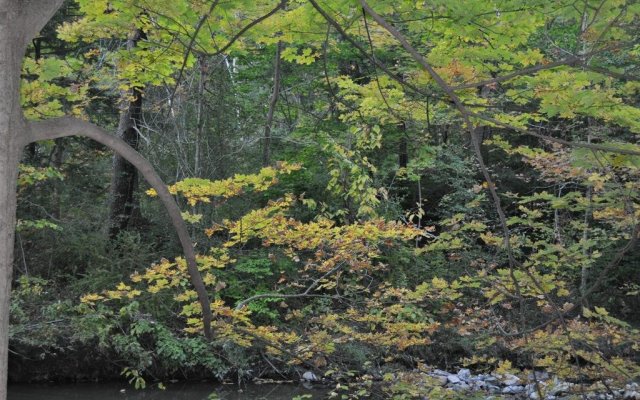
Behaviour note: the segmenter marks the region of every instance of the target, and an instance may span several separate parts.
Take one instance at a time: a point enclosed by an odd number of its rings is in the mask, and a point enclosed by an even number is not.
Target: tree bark
[[[31,7],[31,2],[21,2],[6,0],[0,0],[0,94],[0,165],[0,332],[0,400],[6,400],[7,391],[9,310],[12,278],[14,238],[16,215],[16,189],[19,159],[25,142],[21,141],[21,135],[24,131],[25,125],[20,104],[20,76],[22,59],[28,41],[32,38],[26,34],[35,27],[26,25],[25,9]],[[47,7],[32,16],[31,22],[38,22],[37,16],[47,17]]]
[[[265,125],[263,147],[263,166],[269,166],[271,159],[271,134],[275,110],[279,96],[281,76],[281,60],[282,42],[277,43],[274,65],[274,70],[273,87],[269,103],[269,108]]]
[[[398,148],[398,168],[407,168],[409,159],[408,152],[408,142],[406,128],[406,122],[402,121],[397,125],[400,132],[400,136]]]
[[[113,172],[110,193],[109,216],[109,237],[114,240],[120,232],[131,226],[139,211],[139,199],[137,194],[138,180],[138,173],[135,167],[116,152],[113,157]],[[126,107],[121,113],[117,131],[118,136],[136,151],[139,149],[139,135],[142,107],[142,94],[140,88],[133,88],[127,92]],[[143,31],[137,30],[127,40],[127,50],[135,48],[137,42],[143,35]]]

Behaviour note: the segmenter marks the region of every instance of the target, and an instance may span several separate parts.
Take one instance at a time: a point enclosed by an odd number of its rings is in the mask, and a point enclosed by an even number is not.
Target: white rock
[[[447,376],[448,381],[453,384],[456,384],[461,382],[461,379],[456,375],[451,374]]]
[[[494,377],[496,376],[488,375],[481,375],[482,379],[486,382],[489,383],[493,383],[498,381],[498,378]]]
[[[626,390],[623,397],[625,399],[629,399],[636,400],[640,399],[640,393],[637,392],[632,390]]]
[[[458,371],[457,375],[460,379],[465,380],[465,381],[470,379],[471,377],[471,373],[469,369],[467,369],[463,368]]]
[[[303,374],[302,379],[304,380],[313,382],[321,380],[311,371],[307,371]]]
[[[500,393],[501,391],[501,390],[498,386],[492,385],[488,384],[490,385],[487,385],[487,390],[491,392],[492,393]]]
[[[474,380],[472,384],[474,388],[479,389],[484,389],[487,385],[486,383],[480,380],[476,380],[475,382]]]
[[[520,382],[520,378],[514,375],[510,374],[505,374],[503,379],[502,381],[504,385],[508,386],[512,386],[516,385]]]
[[[535,379],[536,377],[538,381],[545,381],[549,379],[549,373],[548,373],[544,371],[536,371],[535,375]],[[534,381],[534,373],[532,372],[528,374],[528,380],[530,381]]]
[[[567,382],[559,382],[554,385],[553,385],[549,391],[550,394],[555,395],[569,392],[573,385],[571,383]]]

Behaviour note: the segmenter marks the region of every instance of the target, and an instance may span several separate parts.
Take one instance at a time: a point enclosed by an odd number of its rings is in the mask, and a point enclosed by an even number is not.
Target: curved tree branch
[[[620,154],[636,156],[640,156],[640,151],[628,149],[618,148],[610,146],[591,143],[569,141],[562,139],[542,134],[537,132],[500,121],[494,118],[471,112],[469,114],[471,117],[486,121],[500,127],[512,130],[536,137],[545,141],[557,143],[571,147],[585,148],[599,151],[608,152],[616,154]]]
[[[110,134],[101,128],[91,123],[72,117],[62,117],[48,120],[27,122],[27,132],[23,140],[24,145],[37,141],[46,140],[69,136],[82,136],[90,138],[110,148],[135,166],[148,182],[156,191],[167,211],[181,243],[186,260],[191,282],[198,295],[198,299],[203,311],[204,334],[207,339],[212,338],[211,327],[212,315],[208,296],[201,276],[198,270],[195,255],[195,251],[179,208],[162,180],[148,161],[122,140]]]
[[[286,6],[288,0],[280,0],[278,5],[265,14],[251,21],[241,29],[221,48],[213,52],[200,51],[194,48],[197,44],[196,42],[197,36],[203,25],[210,16],[219,1],[220,0],[215,0],[207,14],[203,15],[199,20],[194,33],[191,38],[186,50],[182,66],[181,67],[178,76],[175,80],[176,83],[172,92],[169,98],[173,100],[179,85],[182,79],[183,73],[187,63],[189,54],[193,53],[201,55],[212,56],[223,54],[227,50],[247,31],[256,25],[267,19]]]
[[[205,52],[199,52],[209,56],[213,56],[217,55],[222,54],[227,50],[247,31],[263,21],[269,18],[281,9],[283,9],[287,4],[289,0],[280,0],[279,4],[275,7],[265,14],[251,21],[237,32],[230,39],[222,48],[218,49],[213,53]]]
[[[22,15],[21,21],[22,27],[20,27],[24,33],[24,39],[28,41],[37,36],[42,29],[62,5],[65,0],[27,0],[15,1],[12,2],[16,4],[12,6],[19,9]]]
[[[479,81],[462,84],[451,88],[455,91],[466,89],[475,88],[507,81],[520,76],[528,75],[532,75],[540,71],[566,66],[579,66],[621,79],[629,79],[633,77],[617,74],[604,68],[593,67],[584,65],[584,58],[591,57],[604,52],[619,49],[624,46],[617,45],[594,50],[588,53],[579,56],[573,55],[557,61],[540,64],[518,70],[514,72],[493,78]]]

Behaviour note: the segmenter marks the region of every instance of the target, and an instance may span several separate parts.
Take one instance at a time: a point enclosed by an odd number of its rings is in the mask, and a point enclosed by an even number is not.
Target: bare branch
[[[182,78],[188,59],[198,35],[203,26],[206,21],[210,16],[219,2],[219,0],[214,0],[207,12],[199,18],[197,25],[189,43],[185,51],[182,64],[176,79],[176,84],[170,98],[171,103],[174,97],[177,90],[179,84]]]
[[[181,215],[180,210],[165,184],[149,162],[121,139],[110,134],[101,128],[91,123],[72,117],[64,117],[48,120],[27,122],[27,133],[22,141],[24,145],[32,142],[70,136],[82,136],[90,138],[110,148],[137,168],[147,181],[156,191],[167,211],[181,243],[184,252],[191,281],[197,293],[203,311],[204,333],[209,340],[212,336],[211,329],[212,314],[209,301],[203,281],[197,267],[194,248],[185,223]]]
[[[267,13],[253,20],[245,26],[239,31],[228,41],[226,45],[212,53],[201,52],[201,53],[209,56],[218,55],[223,53],[231,47],[243,34],[256,25],[265,20],[273,15],[278,11],[286,6],[288,0],[281,0],[277,6]]]
[[[512,73],[481,81],[459,85],[452,87],[452,90],[456,91],[465,89],[474,88],[510,80],[519,76],[530,75],[540,71],[557,68],[563,66],[583,66],[585,58],[591,57],[605,51],[615,50],[621,46],[617,46],[615,47],[607,47],[591,51],[589,53],[578,56],[573,55],[569,57],[553,62],[536,65],[518,70]]]
[[[176,83],[169,98],[172,102],[175,95],[183,75],[189,56],[192,52],[203,55],[212,56],[223,54],[228,49],[246,32],[253,27],[271,16],[286,5],[288,0],[281,0],[277,6],[267,13],[253,20],[239,31],[228,41],[226,45],[212,53],[204,51],[195,50],[194,47],[196,45],[197,35],[219,2],[219,0],[216,0],[211,6],[207,13],[200,18],[196,26],[196,29],[187,47],[181,68],[175,81]]]
[[[546,135],[524,128],[515,126],[498,120],[494,118],[475,113],[468,113],[471,117],[486,121],[498,126],[520,132],[543,140],[557,143],[572,147],[576,147],[627,155],[640,156],[640,151],[619,148],[603,145],[591,143],[577,142],[570,141]]]
[[[320,277],[313,281],[311,285],[303,292],[298,294],[290,294],[268,293],[261,294],[255,295],[246,299],[242,301],[236,306],[236,310],[239,310],[245,307],[248,303],[261,298],[286,298],[309,297],[336,297],[334,296],[316,295],[309,293],[313,290],[319,285],[321,281],[339,270],[345,265],[345,262],[341,262],[332,269],[327,272]]]
[[[479,87],[510,80],[518,76],[529,75],[544,70],[556,68],[562,66],[573,65],[581,61],[580,57],[575,56],[545,64],[541,64],[519,70],[512,73],[494,78],[471,83],[459,85],[451,88],[456,91],[466,89]]]
[[[338,31],[339,34],[353,46],[366,58],[388,75],[392,79],[404,86],[419,94],[426,96],[430,96],[430,94],[423,90],[408,82],[398,75],[394,73],[384,64],[376,58],[371,56],[367,50],[350,36],[335,19],[332,18],[325,10],[321,8],[315,0],[308,0],[318,12],[324,17],[326,21]]]

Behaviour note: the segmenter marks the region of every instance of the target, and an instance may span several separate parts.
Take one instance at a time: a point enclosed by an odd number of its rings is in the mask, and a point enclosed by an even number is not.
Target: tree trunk
[[[25,143],[21,136],[25,129],[25,124],[20,106],[20,96],[19,91],[22,56],[26,47],[26,41],[21,31],[21,22],[20,5],[6,0],[0,0],[0,94],[0,164],[0,326],[0,400],[6,400],[8,356],[9,307],[11,290],[16,209],[16,189],[19,159]]]
[[[19,148],[10,139],[11,130],[4,113],[0,120],[0,206],[3,211],[0,215],[0,345],[0,400],[6,399],[8,354],[9,305],[10,301],[12,274],[16,203],[16,185],[18,161],[16,155],[20,153]],[[1,104],[0,109],[4,109],[5,104]]]
[[[402,121],[397,125],[400,132],[400,137],[398,149],[398,168],[407,168],[409,159],[408,154],[408,142],[406,128],[406,122]]]
[[[203,57],[198,57],[199,73],[198,82],[197,101],[196,130],[195,138],[194,161],[194,173],[195,177],[200,177],[201,165],[202,142],[203,138],[205,125],[204,106],[205,101],[204,97],[205,91],[205,82],[207,78],[208,69],[207,60]]]
[[[0,103],[0,208],[0,252],[0,390],[0,399],[4,400],[6,396],[8,357],[9,306],[10,300],[12,276],[14,239],[16,208],[16,184],[18,168],[18,156],[22,150],[13,137],[13,129],[17,125],[5,111],[7,104],[3,99]],[[0,85],[1,91],[6,87],[4,76]],[[3,56],[1,49],[0,57]]]
[[[138,179],[138,170],[125,159],[116,153],[113,158],[113,171],[110,194],[109,225],[109,236],[112,240],[122,231],[131,227],[139,211],[139,199],[137,195]],[[133,88],[126,95],[131,98],[127,100],[126,109],[121,112],[117,131],[117,135],[136,151],[139,149],[139,134],[142,106],[142,94],[139,88]],[[130,50],[135,47],[137,42],[144,34],[137,29],[128,40],[126,48]]]
[[[275,110],[280,92],[281,68],[281,60],[282,42],[277,43],[274,65],[273,88],[269,102],[269,106],[266,123],[265,124],[263,148],[263,166],[268,166],[271,161],[271,134]]]

